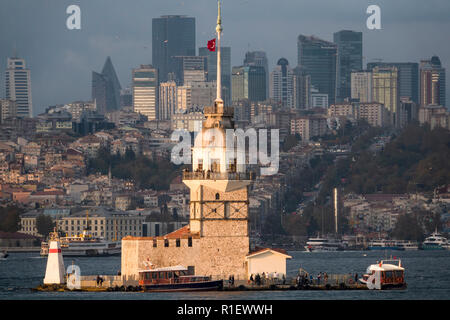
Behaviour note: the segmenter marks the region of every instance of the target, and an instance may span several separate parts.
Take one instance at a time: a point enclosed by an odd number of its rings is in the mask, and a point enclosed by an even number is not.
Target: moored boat
[[[365,274],[358,281],[363,284],[367,285],[368,289],[375,289],[379,290],[392,289],[403,289],[407,287],[405,280],[404,273],[405,269],[402,267],[400,259],[395,259],[391,260],[383,260],[374,264],[370,265],[367,269]]]
[[[419,246],[417,242],[413,241],[396,241],[397,246],[401,249],[403,250],[410,251],[414,250],[418,250]]]
[[[404,248],[396,243],[396,241],[392,240],[380,239],[376,239],[378,240],[374,240],[369,243],[368,248],[370,250],[404,250]]]
[[[82,234],[74,236],[60,237],[61,249],[63,256],[102,256],[117,255],[121,253],[121,242],[107,241],[102,238],[93,236],[88,230],[84,230]],[[47,256],[49,252],[48,242],[42,242],[40,252],[41,256]]]
[[[8,254],[5,250],[4,252],[0,252],[0,259],[6,259],[8,256]]]
[[[427,250],[446,250],[450,249],[450,245],[447,238],[443,237],[441,234],[436,231],[426,238],[422,244],[422,249]]]
[[[207,276],[192,275],[188,275],[188,268],[181,266],[173,266],[171,267],[167,267],[142,270],[139,271],[139,285],[146,291],[162,292],[169,291],[206,291],[221,290],[223,287],[223,280],[211,280],[211,278]]]
[[[335,251],[344,250],[344,244],[341,240],[322,237],[317,237],[315,238],[309,238],[304,247],[306,251],[311,252],[322,252]]]

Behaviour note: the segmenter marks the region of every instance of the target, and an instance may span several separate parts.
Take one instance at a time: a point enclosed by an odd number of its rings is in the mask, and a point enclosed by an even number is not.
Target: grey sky
[[[24,57],[32,71],[32,89],[34,114],[41,113],[47,106],[91,98],[91,71],[101,71],[106,57],[110,55],[123,88],[131,82],[131,69],[141,64],[151,63],[151,32],[152,18],[170,14],[184,14],[196,18],[197,49],[213,38],[216,19],[216,0],[0,0],[0,78],[1,90],[0,97],[4,97],[4,75],[6,60],[16,46],[19,57]],[[223,44],[232,48],[232,65],[241,65],[247,49],[267,51],[270,69],[281,56],[287,58],[291,66],[297,65],[297,38],[298,34],[313,35],[332,41],[333,32],[345,29],[363,31],[363,46],[364,64],[375,59],[391,62],[416,62],[438,54],[444,67],[450,69],[450,1],[446,0],[281,0],[224,0],[222,9],[224,30]],[[371,3],[381,6],[382,30],[367,30],[366,25],[366,9]],[[71,3],[81,6],[81,30],[66,30],[66,9]],[[447,87],[447,101],[450,101],[450,89]]]

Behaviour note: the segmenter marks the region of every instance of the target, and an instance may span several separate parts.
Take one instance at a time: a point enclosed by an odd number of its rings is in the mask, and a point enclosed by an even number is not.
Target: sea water
[[[36,299],[68,299],[85,300],[98,299],[105,300],[148,299],[167,300],[180,299],[262,300],[268,299],[283,300],[372,300],[376,299],[391,300],[446,300],[450,298],[450,251],[366,251],[318,252],[288,251],[292,258],[287,261],[287,271],[288,277],[295,277],[300,267],[315,276],[320,272],[325,272],[329,274],[355,274],[362,275],[369,265],[383,259],[393,257],[400,258],[405,269],[405,279],[407,283],[407,289],[379,291],[371,290],[342,290],[318,291],[298,290],[276,291],[188,292],[146,293],[138,292],[35,292],[31,290],[41,284],[44,278],[47,259],[39,256],[39,253],[10,253],[7,259],[0,260],[0,299],[17,299],[21,300]],[[116,275],[120,268],[121,260],[119,255],[111,257],[64,257],[66,269],[72,263],[80,267],[82,275]]]

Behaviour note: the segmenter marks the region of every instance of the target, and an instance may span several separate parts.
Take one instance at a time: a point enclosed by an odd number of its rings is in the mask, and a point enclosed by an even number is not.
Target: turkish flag
[[[209,51],[215,51],[216,45],[216,39],[211,39],[213,40],[209,40],[207,44],[207,49],[208,47]]]

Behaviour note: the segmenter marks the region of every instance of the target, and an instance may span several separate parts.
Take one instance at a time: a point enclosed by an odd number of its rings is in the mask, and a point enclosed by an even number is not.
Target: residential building
[[[396,120],[398,115],[397,113],[398,111],[400,100],[398,93],[398,71],[396,67],[381,67],[375,66],[372,72],[372,87],[373,101],[378,102],[384,104],[385,107],[390,113],[391,120],[390,121],[392,126],[398,126],[399,124]]]
[[[357,99],[361,102],[372,102],[373,98],[372,97],[372,71],[357,71],[351,73],[351,99]]]

